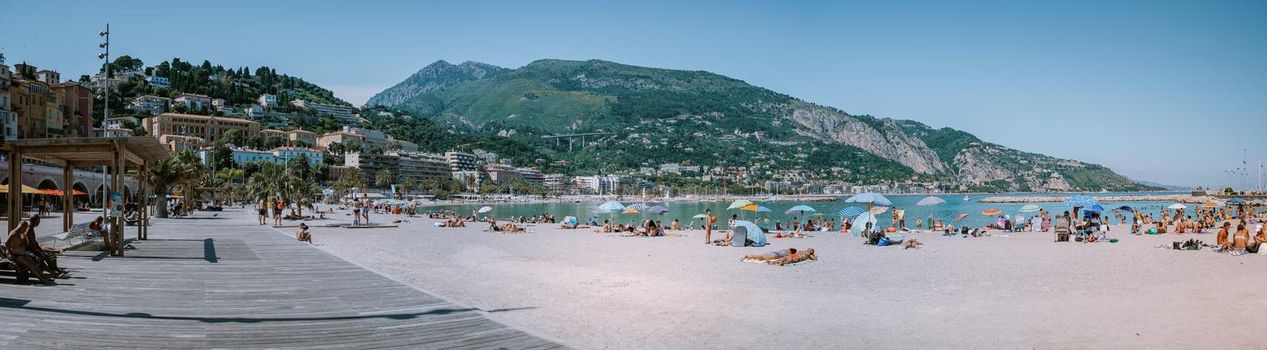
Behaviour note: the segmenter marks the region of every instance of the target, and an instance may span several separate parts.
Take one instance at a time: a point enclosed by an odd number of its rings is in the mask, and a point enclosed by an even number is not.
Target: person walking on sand
[[[711,236],[713,223],[714,225],[716,221],[716,217],[711,214],[711,209],[706,209],[705,214],[706,218],[704,220],[704,230],[705,240],[706,244],[712,244]]]

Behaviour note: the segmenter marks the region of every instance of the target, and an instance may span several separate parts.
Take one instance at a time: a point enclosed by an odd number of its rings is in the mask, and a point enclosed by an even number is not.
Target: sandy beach
[[[741,248],[705,246],[701,231],[674,232],[685,237],[630,238],[541,224],[528,234],[483,233],[487,225],[474,224],[466,228],[436,228],[431,219],[372,214],[373,221],[410,220],[395,228],[369,229],[313,228],[316,246],[382,274],[462,304],[496,312],[490,317],[581,348],[609,349],[762,348],[1263,348],[1261,328],[1267,320],[1267,280],[1260,276],[1267,266],[1267,255],[1234,256],[1207,251],[1175,251],[1156,248],[1176,240],[1198,238],[1213,244],[1214,234],[1134,236],[1119,226],[1109,235],[1120,243],[1053,243],[1050,233],[1013,233],[1010,237],[950,238],[928,233],[906,235],[927,243],[920,251],[862,245],[862,239],[832,232],[801,239],[772,239],[769,248]],[[739,256],[791,247],[816,249],[819,260],[804,265],[782,267],[740,262]],[[343,211],[324,221],[350,221]]]

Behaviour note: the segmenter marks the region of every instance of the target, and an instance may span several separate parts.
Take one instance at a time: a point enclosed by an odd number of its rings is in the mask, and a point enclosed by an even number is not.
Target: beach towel
[[[744,259],[743,262],[761,264],[776,266],[780,265],[773,264],[766,261],[759,260],[755,259]],[[809,263],[817,260],[810,259],[794,263],[783,265],[781,266],[796,266]]]

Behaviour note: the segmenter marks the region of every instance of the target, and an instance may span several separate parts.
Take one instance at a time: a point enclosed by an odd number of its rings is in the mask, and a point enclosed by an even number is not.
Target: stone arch
[[[53,179],[49,178],[45,178],[38,183],[36,187],[37,189],[46,190],[59,190],[59,186],[57,184]]]

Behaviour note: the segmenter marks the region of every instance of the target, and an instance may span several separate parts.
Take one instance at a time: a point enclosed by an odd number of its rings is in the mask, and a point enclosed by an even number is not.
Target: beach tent
[[[482,214],[483,213],[487,213],[493,210],[493,208],[489,206],[485,206],[478,209],[477,212]]]
[[[853,221],[851,232],[854,236],[859,236],[865,228],[867,223],[871,223],[874,230],[877,225],[877,221],[875,215],[869,212],[863,212],[856,217]]]
[[[934,196],[929,196],[920,200],[916,205],[921,207],[925,207],[938,205],[948,203],[944,199]]]
[[[841,209],[838,213],[838,217],[851,218],[855,217],[860,214],[866,211],[859,207],[852,206]]]
[[[1177,210],[1182,209],[1186,209],[1187,207],[1186,205],[1179,203],[1175,203],[1166,207],[1168,208],[1166,209]]]
[[[1017,211],[1019,211],[1025,213],[1036,212],[1042,209],[1039,206],[1035,204],[1028,204],[1023,206]]]
[[[622,204],[614,201],[610,201],[602,204],[597,208],[607,212],[614,212],[623,210],[626,207]]]
[[[803,216],[804,212],[815,212],[815,209],[807,205],[797,205],[786,210],[784,214],[790,214],[794,212],[800,212]]]
[[[735,223],[734,233],[735,232],[734,238],[738,238],[738,234],[742,232],[747,240],[751,240],[753,242],[752,246],[759,247],[767,245],[768,243],[763,230],[753,222],[745,220],[737,220]],[[732,245],[737,246],[743,246],[743,242],[732,241]]]

